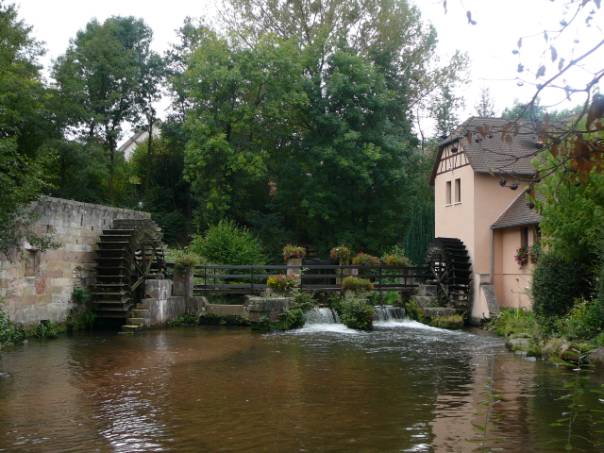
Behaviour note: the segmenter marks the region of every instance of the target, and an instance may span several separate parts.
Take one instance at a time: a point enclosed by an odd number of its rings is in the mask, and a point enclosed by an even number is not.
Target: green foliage
[[[265,257],[260,243],[252,233],[247,229],[238,227],[234,222],[222,220],[217,224],[210,227],[203,236],[199,235],[195,235],[189,247],[190,251],[204,257],[210,262],[214,264],[264,264],[266,258]]]
[[[587,340],[595,337],[604,330],[604,305],[599,300],[591,301],[580,300],[575,302],[574,306],[566,316],[557,320],[556,325],[559,334],[571,340],[582,339]]]
[[[507,337],[514,334],[527,334],[530,336],[538,336],[540,329],[536,318],[533,312],[520,309],[503,309],[498,316],[490,321],[488,325],[488,329],[493,331],[499,335]]]
[[[131,17],[117,17],[113,16],[101,23],[95,19],[91,20],[84,29],[78,32],[64,55],[60,56],[54,64],[53,77],[56,82],[64,123],[87,141],[100,141],[106,152],[106,164],[109,170],[108,193],[110,201],[118,201],[115,190],[120,192],[116,150],[125,122],[137,123],[142,116],[152,123],[154,119],[153,103],[158,99],[163,67],[160,56],[151,50],[152,31],[142,20]]]
[[[295,277],[284,275],[272,275],[267,278],[266,284],[269,289],[278,294],[288,294],[298,285],[298,281]]]
[[[411,260],[407,256],[405,251],[402,247],[394,246],[386,253],[382,256],[381,260],[384,265],[389,266],[411,266]]]
[[[359,266],[379,266],[381,263],[379,258],[375,256],[360,252],[352,258],[352,264]]]
[[[46,320],[41,320],[39,324],[29,331],[27,332],[28,336],[32,336],[39,339],[53,339],[57,338],[60,334],[64,332],[64,326],[52,321]]]
[[[592,291],[592,285],[590,281],[593,272],[589,262],[575,262],[552,253],[546,253],[541,256],[533,273],[532,288],[532,293],[534,301],[534,309],[536,314],[544,318],[549,318],[563,316],[572,308],[575,298],[588,297]]]
[[[304,312],[305,312],[313,308],[317,303],[313,296],[309,293],[301,291],[294,292],[294,307],[299,308]]]
[[[51,119],[52,115],[48,110],[51,95],[42,82],[38,58],[43,53],[40,44],[31,35],[31,28],[18,18],[15,5],[0,2],[0,106],[0,185],[2,192],[0,199],[0,252],[5,252],[20,241],[23,236],[31,233],[27,228],[31,221],[30,214],[23,214],[23,208],[49,186],[48,176],[45,167],[53,161],[51,152],[44,152],[44,145],[58,136],[58,131]]]
[[[3,301],[0,299],[0,350],[5,345],[13,344],[17,344],[22,343],[26,336],[25,332],[22,327],[18,326],[9,319],[8,316],[2,308]]]
[[[291,259],[302,259],[306,256],[306,251],[304,247],[288,244],[283,247],[282,252],[283,260],[287,261]]]
[[[295,329],[303,327],[305,323],[304,311],[300,308],[292,308],[285,311],[280,315],[281,329],[286,330]]]
[[[441,316],[435,316],[430,319],[430,325],[434,327],[442,328],[447,329],[462,329],[465,323],[464,319],[462,315],[454,314],[455,315]]]
[[[199,317],[195,315],[189,314],[180,315],[174,319],[167,322],[168,327],[190,327],[195,326],[199,324]]]
[[[352,276],[348,276],[343,279],[341,284],[342,290],[356,293],[363,292],[367,292],[373,290],[373,285],[371,281],[367,279]]]
[[[359,330],[371,330],[373,327],[373,321],[374,309],[365,299],[352,295],[346,295],[338,305],[337,308],[340,319],[347,327]]]
[[[342,245],[335,247],[330,250],[330,258],[334,261],[336,261],[340,263],[345,264],[349,263],[352,253],[350,249],[347,246]]]
[[[65,322],[65,327],[69,332],[85,330],[89,330],[93,328],[96,320],[96,314],[91,304],[92,296],[85,288],[74,288],[71,298],[72,303],[76,305],[71,308]]]
[[[423,322],[424,318],[423,311],[417,302],[412,298],[405,303],[405,310],[406,316],[416,321]]]

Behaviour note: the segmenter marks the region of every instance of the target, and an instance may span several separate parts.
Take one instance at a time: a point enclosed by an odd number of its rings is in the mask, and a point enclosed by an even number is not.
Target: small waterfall
[[[375,305],[374,308],[374,320],[376,321],[385,322],[404,319],[405,314],[403,308],[389,305]]]
[[[316,324],[336,324],[341,323],[337,314],[333,309],[326,307],[315,307],[304,314],[306,322],[305,325]]]

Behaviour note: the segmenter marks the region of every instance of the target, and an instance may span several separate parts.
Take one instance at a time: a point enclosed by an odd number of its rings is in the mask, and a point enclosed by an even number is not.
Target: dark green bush
[[[304,311],[300,308],[293,308],[285,311],[281,316],[281,326],[283,330],[295,329],[303,327],[305,323]]]
[[[604,328],[604,306],[599,300],[587,301],[581,300],[576,302],[574,306],[567,315],[556,322],[556,327],[561,335],[572,340],[581,339],[591,339],[597,336]]]
[[[71,309],[68,315],[65,323],[66,329],[70,332],[84,330],[88,330],[93,327],[96,320],[96,315],[92,306],[91,305],[91,295],[85,288],[74,288],[71,299],[74,305]]]
[[[58,337],[60,333],[64,332],[63,326],[55,322],[48,320],[43,320],[39,322],[39,324],[28,333],[34,337],[41,339],[53,339]]]
[[[317,303],[317,302],[312,295],[306,292],[298,291],[294,294],[294,304],[296,308],[300,308],[304,312],[311,310]]]
[[[3,345],[12,344],[18,344],[22,342],[25,338],[25,332],[22,327],[14,323],[9,319],[7,314],[2,310],[2,302],[0,299],[0,350]]]
[[[203,236],[199,235],[195,235],[189,247],[190,251],[203,257],[213,264],[264,264],[266,259],[259,240],[247,229],[238,227],[233,221],[222,221],[215,225],[210,227]]]
[[[343,324],[350,328],[360,330],[371,330],[373,326],[373,321],[374,309],[366,300],[355,296],[347,296],[338,304],[336,309]]]
[[[535,313],[545,319],[545,323],[548,323],[547,319],[566,315],[573,306],[573,301],[578,298],[588,298],[592,292],[592,284],[593,272],[588,263],[567,260],[554,254],[548,253],[541,255],[533,274],[532,291]]]

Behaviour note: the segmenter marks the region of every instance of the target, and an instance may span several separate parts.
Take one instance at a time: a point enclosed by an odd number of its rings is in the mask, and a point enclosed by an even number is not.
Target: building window
[[[455,201],[456,203],[460,203],[461,201],[461,180],[462,179],[459,178],[455,179]]]
[[[35,249],[29,249],[25,251],[24,262],[25,260],[25,277],[35,277],[39,274],[40,260],[40,251]]]
[[[528,227],[525,227],[521,228],[521,247],[527,250],[528,250],[529,236],[529,229]]]
[[[449,205],[450,205],[452,201],[451,186],[451,181],[447,181],[446,184],[446,204]]]

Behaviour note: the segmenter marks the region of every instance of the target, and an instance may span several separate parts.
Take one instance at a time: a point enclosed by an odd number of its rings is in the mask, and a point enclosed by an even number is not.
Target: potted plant
[[[541,246],[539,243],[535,243],[530,247],[529,254],[530,262],[534,264],[538,261],[539,257],[541,254]]]
[[[288,244],[283,249],[283,257],[286,262],[287,266],[287,275],[297,279],[299,283],[301,278],[302,260],[307,252],[304,247]]]
[[[516,250],[515,259],[519,266],[522,267],[526,265],[528,263],[529,259],[529,252],[527,248],[528,247],[521,247]]]
[[[351,256],[351,250],[347,247],[343,245],[332,248],[330,252],[330,257],[333,261],[337,261],[341,265],[349,263]]]
[[[379,258],[375,256],[361,252],[352,259],[352,264],[359,266],[378,266],[382,263]]]
[[[272,275],[267,278],[266,284],[268,289],[272,292],[278,295],[286,295],[290,294],[293,289],[297,286],[298,280],[294,277],[287,275],[280,274],[278,275]]]

